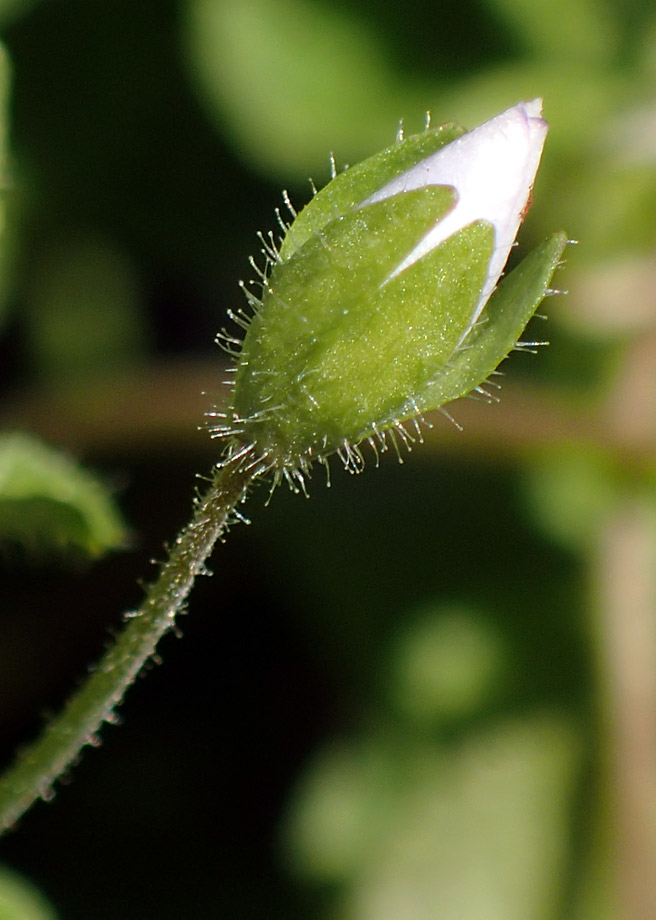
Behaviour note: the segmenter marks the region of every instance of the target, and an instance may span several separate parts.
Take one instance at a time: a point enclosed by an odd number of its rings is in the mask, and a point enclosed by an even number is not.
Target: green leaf
[[[340,915],[351,918],[458,918],[464,920],[522,920],[554,916],[563,893],[556,880],[562,878],[562,858],[567,837],[568,808],[579,760],[579,739],[563,719],[535,715],[521,722],[506,720],[443,747],[401,737],[391,746],[384,736],[372,734],[365,744],[350,742],[335,743],[319,751],[301,779],[288,812],[282,842],[289,862],[297,874],[324,884],[342,884],[345,909]]]
[[[488,5],[500,14],[506,22],[508,30],[514,33],[535,56],[564,61],[607,65],[617,52],[621,40],[620,7],[595,0],[552,0],[548,3],[536,3],[532,0],[488,0]],[[563,28],[563,22],[567,22],[567,28]]]
[[[209,111],[223,131],[228,131],[241,153],[266,174],[309,175],[324,164],[331,146],[357,162],[371,149],[381,148],[389,138],[390,124],[406,111],[424,112],[414,89],[406,92],[406,84],[391,64],[381,40],[353,9],[289,0],[189,0],[187,38],[189,66]]]
[[[107,488],[99,481],[62,454],[30,436],[20,433],[0,435],[0,542],[19,544],[30,550],[45,551],[60,551],[74,549],[90,556],[98,556],[109,550],[119,548],[126,541],[126,528]]]

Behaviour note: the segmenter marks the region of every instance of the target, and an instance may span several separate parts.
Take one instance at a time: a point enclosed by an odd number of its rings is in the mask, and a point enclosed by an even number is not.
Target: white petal
[[[398,265],[388,280],[421,258],[459,230],[478,220],[490,221],[495,231],[495,244],[485,283],[471,321],[475,321],[495,287],[504,267],[528,203],[549,125],[541,118],[542,100],[536,99],[530,102],[521,102],[442,148],[384,186],[364,201],[361,206],[375,203],[397,194],[431,185],[447,185],[455,187],[458,197],[455,207],[442,219]]]

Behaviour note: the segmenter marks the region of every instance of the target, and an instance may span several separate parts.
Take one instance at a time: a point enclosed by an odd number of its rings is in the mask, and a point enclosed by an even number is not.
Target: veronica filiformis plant
[[[75,762],[84,744],[95,744],[101,723],[113,720],[116,705],[185,605],[196,576],[206,571],[204,563],[256,480],[270,471],[275,485],[284,475],[294,488],[302,487],[310,466],[337,451],[348,468],[359,472],[364,461],[358,445],[365,439],[377,451],[398,434],[406,444],[413,436],[403,425],[473,390],[477,391],[513,347],[544,295],[566,242],[563,233],[551,237],[498,284],[526,208],[547,132],[539,100],[517,105],[469,133],[451,124],[410,137],[334,178],[286,228],[282,243],[265,242],[266,265],[261,272],[261,298],[248,291],[252,312],[233,317],[247,329],[243,342],[222,334],[223,345],[237,351],[231,403],[227,412],[212,411],[213,434],[227,441],[223,458],[216,464],[208,490],[196,500],[192,521],[179,534],[140,608],[126,614],[126,627],[66,706],[0,780],[0,829],[9,827],[37,797],[50,797],[53,782]]]
[[[247,328],[237,359],[233,405],[213,430],[232,439],[229,455],[242,454],[246,462],[300,484],[312,463],[336,452],[353,472],[363,466],[359,444],[366,438],[375,449],[386,448],[386,432],[399,434],[405,443],[412,437],[403,424],[480,386],[510,351],[544,295],[566,241],[563,233],[552,237],[496,287],[527,208],[547,132],[540,100],[520,103],[468,133],[450,124],[398,141],[394,146],[335,177],[292,221],[280,245],[266,244],[261,298],[248,294],[254,315],[237,317]]]

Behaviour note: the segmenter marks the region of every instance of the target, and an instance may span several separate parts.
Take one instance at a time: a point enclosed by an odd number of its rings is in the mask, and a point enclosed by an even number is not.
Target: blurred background
[[[464,400],[449,408],[463,432],[437,414],[423,447],[354,478],[335,468],[329,491],[317,475],[309,501],[279,489],[268,508],[263,488],[249,500],[252,527],[237,526],[213,556],[214,577],[197,584],[179,640],[169,635],[159,649],[164,663],[136,682],[122,710],[122,726],[104,729],[100,751],[88,750],[49,804],[38,803],[0,844],[0,919],[118,920],[228,918],[235,920],[645,920],[656,912],[656,11],[650,0],[417,0],[411,5],[364,0],[1,0],[2,92],[9,105],[9,151],[2,167],[6,224],[0,276],[0,573],[0,758],[5,765],[62,703],[143,593],[140,586],[188,516],[197,479],[217,458],[217,447],[200,428],[205,411],[223,400],[224,357],[212,339],[243,299],[238,287],[286,189],[298,208],[328,179],[331,150],[340,169],[389,145],[402,118],[406,132],[453,119],[470,128],[519,100],[543,95],[551,131],[520,246],[522,254],[557,229],[576,239],[555,282],[570,294],[548,299],[526,336],[552,345],[509,358],[499,405]]]

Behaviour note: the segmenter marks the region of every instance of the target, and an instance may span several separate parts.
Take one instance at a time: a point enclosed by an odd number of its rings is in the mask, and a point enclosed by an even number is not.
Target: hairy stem
[[[6,830],[40,797],[51,797],[53,782],[75,763],[84,745],[95,743],[98,731],[104,722],[114,720],[114,710],[145,663],[153,654],[160,639],[174,624],[176,615],[181,611],[198,575],[203,573],[205,563],[216,541],[226,529],[230,515],[245,497],[249,486],[258,475],[258,469],[246,465],[242,452],[216,469],[209,489],[195,501],[193,518],[177,538],[155,582],[147,589],[146,598],[139,609],[126,615],[126,624],[122,632],[79,689],[36,741],[20,753],[16,761],[0,779],[0,831]]]

